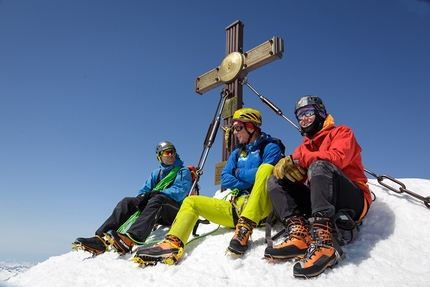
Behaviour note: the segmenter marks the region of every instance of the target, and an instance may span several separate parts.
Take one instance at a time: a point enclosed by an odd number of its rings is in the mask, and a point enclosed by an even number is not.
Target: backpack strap
[[[264,154],[264,150],[268,143],[269,145],[270,141],[264,140],[260,145],[260,158],[262,159]]]

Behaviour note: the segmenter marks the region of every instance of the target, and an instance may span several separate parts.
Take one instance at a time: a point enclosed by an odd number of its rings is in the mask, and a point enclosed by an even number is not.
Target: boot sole
[[[230,248],[229,246],[226,250],[226,253],[233,255],[237,257],[241,257],[245,252],[241,252]]]
[[[324,272],[327,268],[333,268],[337,263],[337,258],[335,258],[331,260],[331,261],[327,263],[326,267],[321,270],[310,274],[296,273],[295,269],[293,272],[294,277],[300,279],[307,279],[318,276]],[[305,269],[304,271],[306,271]]]
[[[147,258],[149,257],[145,258],[145,256],[140,257],[138,256],[134,256],[132,260],[140,266],[138,267],[142,267],[143,265],[147,266],[149,265],[154,266],[158,264],[156,263],[162,263],[168,265],[176,265],[178,260],[175,256],[171,257],[172,256],[166,257],[153,258],[155,257]]]
[[[263,259],[267,260],[274,263],[274,262],[278,261],[282,261],[286,262],[290,261],[294,262],[302,259],[304,257],[303,253],[302,255],[297,255],[292,257],[288,256],[283,257],[279,256],[273,256],[269,254],[264,254],[264,255]]]

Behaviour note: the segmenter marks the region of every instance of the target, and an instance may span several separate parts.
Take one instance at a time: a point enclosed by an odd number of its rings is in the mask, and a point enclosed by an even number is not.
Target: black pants
[[[167,225],[168,226],[172,224],[180,207],[180,204],[163,194],[159,193],[150,198],[140,215],[130,227],[127,232],[136,240],[144,242],[152,230],[155,224]],[[111,216],[102,224],[96,232],[96,235],[103,236],[103,234],[110,230],[116,230],[134,214],[138,210],[132,205],[134,197],[126,197],[119,202],[113,211]]]
[[[268,181],[268,190],[271,200],[276,218],[281,221],[286,218],[296,215],[301,215],[308,217],[317,215],[329,218],[333,218],[336,212],[341,209],[351,209],[354,213],[353,219],[358,220],[364,208],[364,195],[362,189],[356,185],[339,169],[331,163],[326,161],[317,160],[308,168],[308,174],[309,186],[296,182],[292,182],[286,178],[279,180],[272,175]]]

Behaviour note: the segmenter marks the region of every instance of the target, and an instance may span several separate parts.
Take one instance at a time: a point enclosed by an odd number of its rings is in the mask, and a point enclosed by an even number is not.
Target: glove
[[[296,165],[287,170],[287,171],[285,175],[290,181],[295,182],[296,180],[299,181],[303,179],[303,175],[307,174],[306,173],[306,170],[300,166]]]
[[[283,158],[275,165],[273,172],[274,176],[278,179],[282,179],[286,174],[287,170],[294,166],[293,160],[291,155]]]
[[[145,207],[148,201],[148,194],[150,193],[145,193],[140,195],[139,195],[134,198],[132,203],[134,207],[138,210],[140,210]]]
[[[306,174],[306,170],[303,168],[297,165],[295,165],[291,155],[288,156],[283,158],[276,164],[274,168],[273,173],[276,178],[281,179],[285,177],[286,176],[290,181],[295,182],[296,180],[299,181],[303,179],[303,175]]]

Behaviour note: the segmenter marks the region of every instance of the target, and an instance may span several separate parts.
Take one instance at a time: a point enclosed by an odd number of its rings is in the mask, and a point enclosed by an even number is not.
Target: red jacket
[[[316,160],[322,160],[330,162],[336,166],[358,186],[362,189],[369,206],[372,202],[370,190],[367,184],[367,179],[364,173],[364,168],[362,164],[362,159],[360,154],[362,150],[357,142],[352,130],[348,127],[344,125],[334,127],[334,120],[331,115],[327,115],[323,127],[312,139],[304,137],[302,144],[296,148],[292,156],[295,161],[298,160],[299,165],[307,169]]]

